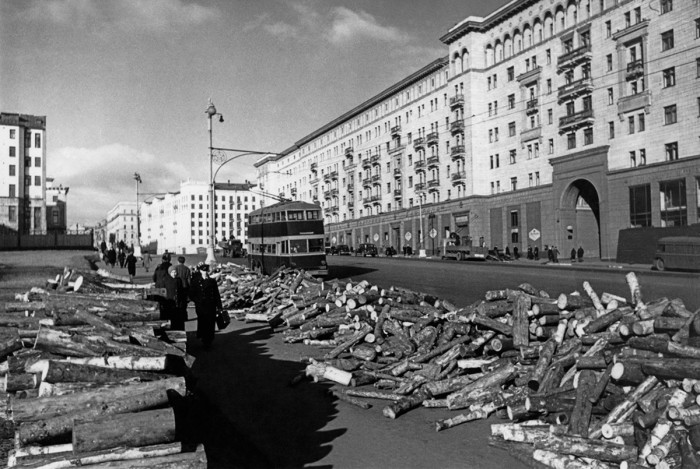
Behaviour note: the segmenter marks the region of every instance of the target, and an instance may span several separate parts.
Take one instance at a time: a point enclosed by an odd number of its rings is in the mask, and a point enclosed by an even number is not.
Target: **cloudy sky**
[[[177,190],[180,181],[190,178],[205,181],[208,177],[208,137],[205,110],[210,96],[226,122],[214,122],[214,146],[280,152],[307,134],[448,52],[439,39],[449,28],[469,15],[485,16],[507,0],[357,0],[353,1],[325,0],[1,0],[0,7],[0,111],[47,115],[47,175],[69,188],[69,223],[95,224],[119,200],[135,200],[134,171],[142,174],[141,192],[152,193]],[[254,176],[251,158],[244,158],[223,168],[216,179],[240,182]]]

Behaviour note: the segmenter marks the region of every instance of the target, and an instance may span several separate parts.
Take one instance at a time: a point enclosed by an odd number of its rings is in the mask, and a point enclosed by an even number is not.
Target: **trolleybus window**
[[[310,211],[306,211],[306,219],[309,220],[316,220],[320,219],[320,212],[316,210],[308,210]]]
[[[303,215],[303,211],[299,210],[300,211],[288,211],[287,213],[288,219],[289,221],[302,220],[304,219]]]
[[[288,252],[288,243],[287,241],[284,241],[280,242],[280,253],[283,254],[287,254]]]
[[[293,239],[289,241],[291,253],[303,253],[308,252],[307,245],[307,240],[305,239]]]
[[[323,252],[324,250],[324,244],[323,239],[310,239],[308,240],[309,248],[309,252]]]

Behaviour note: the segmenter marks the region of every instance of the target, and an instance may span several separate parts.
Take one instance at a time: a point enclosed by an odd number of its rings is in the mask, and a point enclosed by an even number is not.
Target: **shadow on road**
[[[203,425],[201,439],[204,443],[210,468],[224,468],[303,467],[318,461],[330,453],[332,441],[347,430],[321,431],[323,427],[337,415],[337,408],[326,395],[329,385],[306,386],[303,382],[296,387],[290,387],[290,381],[304,369],[304,365],[299,362],[272,359],[264,341],[272,335],[267,327],[240,325],[234,322],[225,333],[218,333],[212,349],[204,351],[192,332],[188,336],[188,351],[197,358],[192,370],[197,382],[195,388],[202,414],[199,420]]]
[[[356,277],[368,274],[379,270],[375,268],[370,268],[354,266],[344,265],[329,265],[329,273],[327,279]]]

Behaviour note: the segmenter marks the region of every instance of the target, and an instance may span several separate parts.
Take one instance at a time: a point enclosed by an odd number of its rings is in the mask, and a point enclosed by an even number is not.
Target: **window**
[[[549,65],[551,64],[551,49],[547,49],[546,52],[546,64]]]
[[[677,114],[676,105],[672,105],[664,107],[664,122],[666,125],[675,124],[677,121]]]
[[[589,145],[593,144],[593,128],[591,127],[587,127],[589,128],[584,129],[584,145]]]
[[[553,124],[553,110],[550,108],[547,113],[548,115],[548,124]]]
[[[668,161],[672,161],[677,160],[679,156],[678,153],[678,144],[677,142],[673,142],[671,143],[665,144],[665,150],[666,160]]]
[[[508,108],[510,109],[514,109],[515,105],[515,96],[516,95],[512,94],[508,96]],[[698,69],[700,73],[700,59],[698,59]]]
[[[608,99],[608,104],[610,105],[614,104],[614,97],[613,88],[609,88],[607,89]]]
[[[635,132],[635,120],[634,116],[629,116],[628,119],[628,126],[629,134],[634,134]]]
[[[607,65],[607,71],[612,71],[613,69],[613,59],[612,54],[608,54],[606,57]]]
[[[661,227],[682,226],[687,225],[687,211],[686,200],[685,179],[680,179],[669,181],[663,181],[659,183]]]
[[[568,149],[572,149],[576,148],[576,136],[575,131],[571,133],[567,134],[567,147]]]
[[[493,181],[490,184],[491,190],[491,194],[495,194],[495,185]]]
[[[29,157],[25,157],[24,162],[24,166],[27,167],[31,167],[31,158]]]
[[[700,58],[697,58],[696,61],[696,77],[699,78],[700,78]]]
[[[14,184],[10,184],[9,187],[9,197],[14,198],[12,197],[16,197],[16,185]]]
[[[12,146],[10,146],[9,149],[9,157],[15,157],[16,155],[16,147]]]
[[[615,137],[615,128],[614,121],[609,121],[608,125],[609,129],[609,139],[614,139]]]
[[[666,51],[671,49],[674,48],[674,33],[672,29],[668,31],[661,34],[662,47],[662,51]]]
[[[516,162],[516,150],[514,149],[509,151],[509,158],[510,164],[515,164]]]
[[[670,67],[670,68],[663,70],[662,74],[663,76],[663,87],[665,88],[675,86],[676,82],[675,75],[675,67]]]
[[[584,110],[592,110],[592,98],[591,96],[587,96],[582,99],[583,109]]]
[[[608,38],[611,37],[612,33],[612,28],[611,21],[609,20],[605,22],[606,33],[606,37]]]
[[[12,222],[16,222],[17,220],[17,207],[13,206],[9,206],[8,209],[9,209],[8,213],[9,221]]]
[[[35,176],[34,180],[35,182],[34,186],[41,186],[41,176]]]
[[[31,176],[25,176],[25,187],[27,187],[31,186]]]
[[[511,136],[511,137],[516,135],[516,129],[515,122],[511,122],[510,124],[509,122],[509,136]]]
[[[642,227],[651,226],[651,192],[649,183],[642,185],[629,187],[630,227]]]
[[[630,165],[631,167],[635,167],[637,166],[636,151],[630,151],[629,153]]]
[[[547,79],[546,84],[547,90],[547,94],[551,94],[552,92],[552,81],[551,79]]]
[[[528,160],[532,159],[533,151],[532,145],[527,145],[528,154],[527,158]]]
[[[507,72],[508,81],[513,81],[514,79],[514,67],[512,66],[510,67],[508,67]]]
[[[516,191],[517,189],[517,177],[511,177],[511,189],[512,191]]]
[[[34,143],[35,148],[41,148],[41,134],[37,134],[39,133],[35,134],[35,145]]]
[[[536,173],[535,171],[535,185],[538,186],[540,185],[540,174],[538,170]]]
[[[637,117],[638,125],[638,131],[641,132],[645,131],[645,115],[644,113],[640,113]]]
[[[661,3],[661,14],[670,13],[673,9],[673,1],[671,0],[661,0],[660,5]]]
[[[488,77],[487,80],[487,89],[490,90],[491,88],[491,77]]]
[[[518,227],[519,225],[519,212],[516,210],[510,212],[511,217],[511,226],[514,227]],[[530,176],[532,176],[531,173]]]
[[[9,165],[9,176],[15,176],[16,174],[16,166],[14,165]]]
[[[494,159],[493,155],[490,155],[490,169],[494,169]]]
[[[639,152],[639,165],[641,166],[646,165],[646,153],[645,149],[640,149]]]
[[[630,27],[631,25],[631,16],[630,12],[626,12],[624,15],[625,23],[625,28]]]
[[[34,159],[35,163],[35,167],[41,167],[41,158],[39,157],[35,157]]]
[[[548,142],[548,153],[550,154],[554,154],[554,139],[552,138],[550,138]]]

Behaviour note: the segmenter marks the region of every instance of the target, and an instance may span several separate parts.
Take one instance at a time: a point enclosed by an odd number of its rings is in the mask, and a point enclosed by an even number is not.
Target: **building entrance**
[[[586,179],[577,179],[572,182],[563,193],[560,208],[559,226],[561,226],[559,251],[561,259],[568,258],[572,248],[577,250],[581,246],[584,250],[586,258],[601,258],[600,200],[597,191],[593,184]]]

